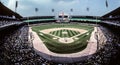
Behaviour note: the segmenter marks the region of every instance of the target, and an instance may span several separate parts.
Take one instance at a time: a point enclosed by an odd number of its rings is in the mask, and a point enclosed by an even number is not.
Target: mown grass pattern
[[[81,26],[79,25],[80,26],[76,25],[72,24],[74,25],[70,24],[58,24],[60,25],[56,24],[52,25],[54,24],[50,25],[48,25],[38,26],[32,27],[33,31],[37,32],[37,33],[42,40],[43,42],[44,40],[44,43],[49,50],[53,52],[62,54],[67,53],[73,53],[78,52],[86,48],[87,44],[87,39],[88,41],[90,37],[93,30],[94,30],[93,26],[84,26],[86,25],[83,26],[82,24]],[[78,28],[87,30],[89,31],[85,33],[75,37],[79,38],[78,39],[71,43],[67,44],[62,43],[57,40],[59,39],[54,40],[53,38],[55,37],[51,35],[59,36],[60,37],[71,37],[75,35],[80,34],[78,31],[68,30],[66,29],[53,31],[49,33],[52,34],[53,35],[46,34],[45,34],[41,32],[38,31],[45,29],[49,29],[50,27],[53,28],[59,28],[60,27],[61,29],[61,25],[63,28],[67,28],[65,27],[70,28]],[[65,31],[69,33],[65,35],[66,34],[62,35],[64,34],[60,33],[64,31],[65,33]],[[44,35],[39,35],[42,34]],[[87,34],[89,35],[86,35]]]
[[[80,32],[71,30],[63,29],[61,30],[51,31],[50,34],[61,37],[62,38],[67,37],[69,37],[67,38],[72,37],[76,35],[80,34]],[[67,32],[67,34],[63,34],[63,32]]]

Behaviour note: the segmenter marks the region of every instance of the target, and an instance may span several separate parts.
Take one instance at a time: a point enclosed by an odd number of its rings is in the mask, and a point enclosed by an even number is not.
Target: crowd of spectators
[[[12,17],[0,15],[0,27],[8,26],[11,25],[18,24],[22,23],[22,22],[16,19],[15,16]]]
[[[120,26],[120,21],[116,20],[118,21],[115,20],[111,20],[113,21],[103,21],[103,23],[112,24],[110,25]]]
[[[102,22],[105,23],[111,24],[116,26],[120,26],[120,15],[115,15],[117,16],[110,16],[107,18],[100,18],[104,21]]]
[[[32,46],[29,46],[32,44],[28,42],[28,30],[29,30],[27,26],[24,26],[11,33],[6,35],[3,40],[2,42],[0,39],[0,41],[5,44],[1,45],[5,47],[1,48],[0,47],[0,51],[3,51],[2,54],[0,54],[2,58],[0,58],[2,63],[3,63],[10,65],[10,64],[13,65],[22,65],[20,64],[25,65],[38,65],[43,64],[47,65],[45,64],[49,64],[52,62],[49,62],[44,59],[35,53],[35,51],[34,51]],[[3,62],[2,61],[3,59]]]
[[[19,21],[13,21],[3,20],[1,21],[0,22],[0,27],[12,25],[17,24],[23,23]]]
[[[95,65],[117,65],[117,63],[119,63],[118,59],[119,59],[117,55],[119,54],[118,51],[119,53],[119,48],[118,50],[119,46],[118,46],[119,42],[120,42],[118,37],[116,37],[113,33],[112,34],[110,30],[102,26],[100,26],[100,29],[105,32],[103,32],[107,38],[107,40],[106,44],[102,47],[101,48],[101,49],[97,51],[97,52],[93,57],[89,59],[89,62],[93,63]]]

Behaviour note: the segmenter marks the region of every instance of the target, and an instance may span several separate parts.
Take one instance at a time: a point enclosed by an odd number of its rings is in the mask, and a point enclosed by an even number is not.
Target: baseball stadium
[[[36,0],[32,1],[14,0],[4,0],[6,1],[0,0],[0,53],[0,65],[119,65],[120,63],[120,33],[119,35],[120,29],[120,1],[118,0],[114,1],[110,0],[101,0],[103,1],[97,0],[91,1],[91,2],[87,0],[57,0],[59,1],[54,0],[50,0],[40,1]],[[112,4],[113,2],[117,4]],[[33,10],[34,12],[31,11]]]

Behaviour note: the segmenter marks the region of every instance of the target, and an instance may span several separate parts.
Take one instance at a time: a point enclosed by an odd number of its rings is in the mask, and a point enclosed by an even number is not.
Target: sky
[[[18,2],[17,13],[18,13],[24,17],[31,16],[45,16],[56,15],[62,12],[72,15],[81,15],[96,16],[102,16],[115,9],[119,7],[120,7],[120,0],[107,0],[108,1],[108,7],[106,7],[105,0],[17,0]],[[2,3],[9,8],[14,11],[15,11],[15,4],[16,0],[1,0]],[[35,8],[38,8],[38,12],[35,12]],[[70,11],[70,9],[73,9],[73,12]],[[88,8],[89,8],[89,11],[85,10]],[[50,11],[53,9],[54,9],[54,12]]]

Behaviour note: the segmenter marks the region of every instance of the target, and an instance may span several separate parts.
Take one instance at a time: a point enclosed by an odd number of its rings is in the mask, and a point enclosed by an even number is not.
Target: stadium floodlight
[[[106,2],[105,2],[107,9],[108,7],[108,1],[106,0]]]
[[[70,9],[71,14],[70,15],[70,19],[72,16],[73,8]]]
[[[18,1],[16,0],[15,5],[15,13],[17,11],[18,3]]]

